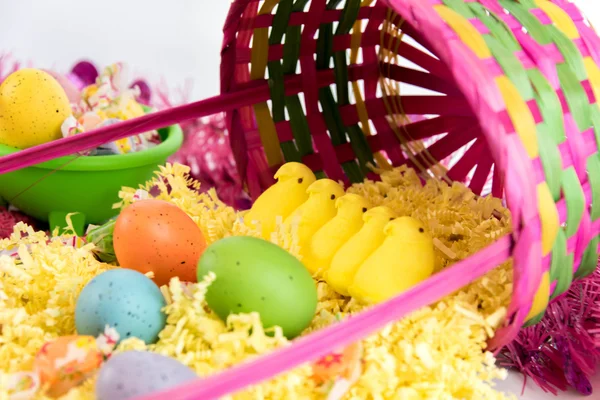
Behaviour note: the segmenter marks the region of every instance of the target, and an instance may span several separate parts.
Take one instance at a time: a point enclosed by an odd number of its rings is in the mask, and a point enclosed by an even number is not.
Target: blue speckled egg
[[[133,270],[125,269],[115,269],[104,272],[92,279],[82,290],[77,301],[75,313],[75,321],[78,334],[96,336],[104,332],[105,326],[108,325],[116,329],[122,340],[132,337],[137,337],[148,344],[157,342],[159,333],[166,325],[166,316],[161,309],[166,306],[166,302],[158,286],[150,279],[143,274]]]
[[[124,400],[165,390],[198,378],[194,371],[177,360],[156,353],[141,351],[130,351],[112,356],[103,366],[99,372],[95,387],[97,400]]]

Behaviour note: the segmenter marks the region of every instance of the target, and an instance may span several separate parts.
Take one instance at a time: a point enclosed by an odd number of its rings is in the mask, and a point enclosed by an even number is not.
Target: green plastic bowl
[[[66,215],[70,213],[79,213],[71,218],[78,235],[82,235],[86,224],[102,224],[119,213],[113,207],[119,201],[118,194],[122,187],[131,187],[135,188],[151,179],[158,166],[164,164],[168,158],[179,149],[183,141],[183,133],[178,124],[158,131],[163,139],[162,143],[157,146],[141,152],[121,155],[101,156],[84,156],[73,160],[76,156],[68,156],[52,160],[19,170],[0,175],[0,196],[23,212],[39,220],[49,222],[51,229],[66,226]],[[20,150],[0,144],[0,157]]]

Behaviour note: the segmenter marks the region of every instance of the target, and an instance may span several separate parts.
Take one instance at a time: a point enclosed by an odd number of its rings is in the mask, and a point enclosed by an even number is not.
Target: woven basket
[[[233,392],[326,354],[330,349],[359,340],[416,309],[443,298],[512,257],[514,268],[514,292],[507,319],[490,344],[495,350],[512,340],[525,321],[540,286],[551,299],[567,291],[573,279],[590,274],[596,267],[600,228],[600,161],[597,152],[600,129],[600,109],[595,101],[600,94],[600,39],[573,4],[565,0],[233,0],[225,26],[221,73],[222,95],[33,148],[0,159],[0,174],[139,132],[226,110],[231,143],[241,176],[254,199],[273,182],[273,173],[284,161],[300,161],[320,175],[350,183],[378,177],[371,171],[406,164],[430,178],[467,182],[474,193],[504,198],[512,214],[513,232],[482,251],[437,274],[410,291],[345,321],[295,341],[293,345],[257,360],[169,392],[169,399],[209,399]],[[163,393],[147,399],[168,398]]]

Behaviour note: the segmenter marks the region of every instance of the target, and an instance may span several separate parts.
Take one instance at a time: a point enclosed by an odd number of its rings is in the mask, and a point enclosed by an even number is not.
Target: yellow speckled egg
[[[49,73],[36,69],[21,69],[8,76],[0,87],[0,143],[9,146],[23,149],[61,138],[61,126],[63,122],[71,113],[71,109],[67,95],[61,85]]]

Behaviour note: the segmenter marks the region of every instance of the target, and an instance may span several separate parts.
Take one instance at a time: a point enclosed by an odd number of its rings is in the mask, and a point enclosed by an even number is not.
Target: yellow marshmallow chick
[[[311,238],[313,234],[336,215],[336,200],[345,194],[344,188],[338,183],[329,179],[319,179],[307,188],[308,200],[298,207],[283,223],[289,226],[294,223],[298,223],[297,238],[298,236],[298,243],[301,248],[306,246],[307,241]]]
[[[296,209],[308,199],[307,189],[316,179],[314,173],[306,166],[300,163],[291,162],[283,165],[276,173],[274,177],[278,181],[259,196],[252,207],[249,212],[244,215],[244,223],[248,226],[254,228],[260,228],[261,232],[263,238],[268,240],[271,234],[276,228],[277,217],[281,217],[284,220]]]
[[[332,260],[331,264],[324,277],[328,284],[336,291],[345,296],[349,295],[348,289],[352,284],[355,276],[362,263],[383,243],[385,239],[384,229],[389,222],[395,218],[395,213],[389,208],[385,206],[379,206],[371,209],[366,212],[363,217],[364,224],[358,233],[353,236],[337,251]]]
[[[306,249],[301,251],[303,257],[302,261],[309,271],[313,274],[322,274],[328,269],[332,259],[335,254],[341,246],[360,230],[363,224],[363,214],[367,211],[370,206],[368,200],[363,197],[356,194],[347,193],[336,201],[337,214],[314,234],[310,240]]]
[[[353,284],[349,289],[350,295],[365,303],[378,303],[389,299],[409,289],[432,275],[435,261],[433,240],[425,231],[423,224],[414,218],[405,216],[389,222],[384,229],[385,241],[363,262],[355,276]]]

